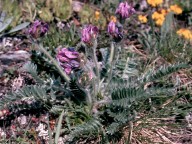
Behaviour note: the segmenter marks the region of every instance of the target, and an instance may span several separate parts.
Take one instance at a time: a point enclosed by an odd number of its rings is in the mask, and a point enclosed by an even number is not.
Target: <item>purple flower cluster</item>
[[[133,14],[135,13],[135,9],[131,6],[127,4],[129,3],[125,2],[121,2],[116,10],[116,14],[118,14],[122,17],[120,18],[128,18]]]
[[[108,33],[112,35],[115,35],[113,34],[118,33],[118,28],[116,27],[116,23],[114,21],[110,21],[110,23],[108,25]]]
[[[118,42],[122,40],[123,38],[122,25],[117,26],[117,25],[114,21],[110,21],[110,23],[108,25],[108,32],[113,38],[115,42]]]
[[[97,36],[99,31],[97,27],[92,25],[87,25],[82,29],[81,34],[81,40],[86,43],[90,43],[92,39],[96,37]]]
[[[63,48],[61,49],[60,49],[56,56],[59,63],[64,70],[68,75],[72,72],[71,71],[80,67],[80,64],[79,53],[77,52],[72,48]]]
[[[37,21],[34,21],[28,31],[28,35],[29,33],[32,37],[37,38],[46,34],[49,28],[47,23],[39,21],[40,20],[35,20]]]

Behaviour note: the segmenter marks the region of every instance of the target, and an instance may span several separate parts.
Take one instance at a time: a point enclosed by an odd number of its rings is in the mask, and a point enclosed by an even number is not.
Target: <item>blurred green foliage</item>
[[[106,18],[104,16],[101,11],[94,10],[92,7],[89,6],[91,5],[85,4],[82,9],[79,13],[79,15],[81,19],[81,24],[87,24],[91,23],[97,26],[102,29],[105,29],[107,24]],[[96,12],[100,13],[98,15],[98,20],[96,15],[97,14],[95,14]]]
[[[178,4],[182,6],[184,9],[185,10],[187,10],[188,11],[192,9],[192,1],[190,0],[174,0],[173,2]]]
[[[53,20],[54,18],[58,20],[65,20],[69,19],[72,13],[72,1],[70,0],[61,0],[63,1],[57,0],[44,0],[38,1],[40,0],[20,0],[22,1],[15,0],[11,1],[7,0],[1,0],[0,2],[2,9],[2,11],[4,11],[10,16],[14,17],[14,22],[11,24],[14,26],[22,21],[32,21],[37,18],[39,18],[44,21],[49,22]]]
[[[143,31],[139,32],[139,37],[138,39],[139,41],[142,45],[147,53],[153,57],[156,58],[159,56],[160,56],[166,60],[166,61],[171,63],[182,62],[190,62],[192,59],[192,51],[190,41],[186,40],[183,38],[182,38],[176,33],[177,29],[176,28],[178,27],[173,27],[173,25],[177,25],[172,13],[171,13],[166,16],[166,21],[165,19],[164,23],[160,29],[159,27],[159,31],[155,30],[154,22],[152,20],[151,23],[151,30],[149,31]]]
[[[76,27],[74,24],[70,25],[70,27],[66,26],[65,25],[65,30],[62,30],[56,27],[56,25],[52,24],[54,25],[50,25],[49,31],[46,36],[42,38],[43,43],[45,47],[49,47],[49,49],[54,51],[56,47],[57,48],[59,45],[66,46],[75,46],[77,43],[79,39]]]
[[[15,26],[22,21],[21,16],[22,18],[22,11],[19,6],[19,2],[18,1],[2,0],[0,1],[1,9],[1,10],[7,13],[8,17],[12,17],[14,18],[11,25],[14,26]]]

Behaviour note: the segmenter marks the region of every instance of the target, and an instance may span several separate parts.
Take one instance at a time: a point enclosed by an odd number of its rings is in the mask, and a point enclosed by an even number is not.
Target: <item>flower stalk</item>
[[[110,66],[112,64],[114,57],[114,50],[115,52],[114,42],[112,42],[111,45],[110,55],[109,60]]]
[[[96,82],[98,87],[96,89],[96,96],[97,94],[100,90],[100,75],[98,63],[97,56],[96,55],[97,41],[95,38],[93,44],[92,50],[93,48],[93,60],[95,65],[96,75]]]
[[[130,144],[131,144],[132,135],[133,131],[133,122],[131,120],[129,123],[129,132],[128,139],[127,143]]]

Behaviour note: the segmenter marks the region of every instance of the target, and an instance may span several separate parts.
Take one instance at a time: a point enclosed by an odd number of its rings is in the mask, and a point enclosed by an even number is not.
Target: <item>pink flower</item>
[[[39,21],[40,20],[35,20],[37,21],[33,22],[28,31],[28,35],[29,33],[32,37],[37,38],[46,34],[49,28],[47,23]]]
[[[117,26],[117,24],[115,22],[111,21],[108,25],[108,33],[112,36],[114,41],[116,42],[120,42],[123,38],[122,25]]]
[[[112,34],[118,33],[118,28],[116,26],[115,22],[111,21],[108,25],[108,33],[114,35]]]
[[[81,32],[81,40],[86,43],[90,43],[92,39],[96,37],[98,33],[98,28],[96,26],[90,25],[88,25],[84,27]]]
[[[77,52],[72,48],[63,48],[57,53],[57,57],[56,55],[58,61],[60,65],[64,70],[67,74],[70,74],[72,70],[74,70],[80,67],[79,53]]]
[[[131,6],[127,4],[129,3],[125,2],[121,2],[116,10],[116,14],[118,14],[123,18],[128,18],[133,14],[135,13],[135,9]]]

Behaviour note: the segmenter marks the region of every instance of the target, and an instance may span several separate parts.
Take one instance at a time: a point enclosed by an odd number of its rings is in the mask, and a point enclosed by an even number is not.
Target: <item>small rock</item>
[[[37,133],[38,131],[38,136],[43,138],[45,140],[49,139],[48,129],[47,129],[45,124],[41,123],[40,123],[38,127],[36,129]]]
[[[0,128],[0,138],[5,138],[6,137],[6,133],[4,132],[2,128]]]
[[[0,77],[3,75],[4,71],[4,70],[1,66],[0,64]]]
[[[75,12],[80,12],[83,6],[83,3],[82,3],[78,1],[72,1],[72,5],[74,13]]]
[[[26,61],[30,59],[30,55],[27,51],[21,50],[17,51],[9,51],[8,53],[4,54],[0,54],[0,62],[5,65],[8,65],[12,63],[13,62],[22,62]]]
[[[25,125],[27,123],[27,119],[26,116],[22,115],[23,116],[19,116],[17,119],[18,121],[21,125]]]
[[[24,78],[20,76],[19,77],[14,79],[12,83],[12,89],[15,91],[21,88],[24,84]]]

